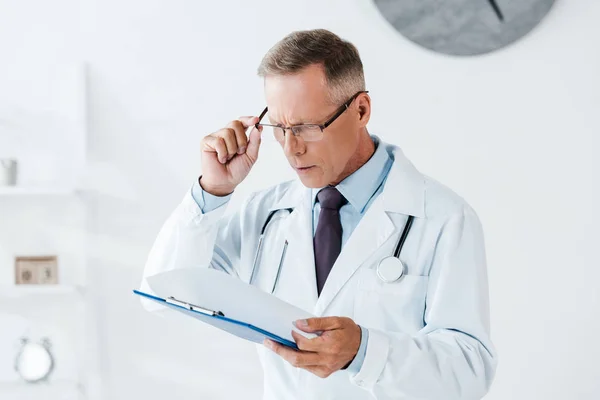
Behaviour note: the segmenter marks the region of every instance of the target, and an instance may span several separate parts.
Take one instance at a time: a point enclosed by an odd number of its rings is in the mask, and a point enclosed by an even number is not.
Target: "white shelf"
[[[82,385],[75,381],[51,381],[49,382],[42,382],[33,384],[29,384],[20,381],[14,382],[0,382],[0,398],[14,400],[29,400],[36,399],[55,400],[53,399],[62,400],[81,399],[84,393]]]
[[[66,59],[39,59],[30,64],[10,63],[0,63],[0,87],[2,91],[0,98],[0,118],[3,122],[0,133],[0,157],[17,160],[17,184],[25,188],[0,188],[0,195],[57,194],[67,194],[73,192],[72,188],[76,187],[86,164],[88,121],[87,117],[88,95],[88,82],[87,65],[78,60]]]
[[[71,195],[76,193],[74,189],[60,188],[29,187],[9,186],[0,187],[0,196],[23,195]]]
[[[75,285],[52,285],[10,285],[0,286],[0,297],[20,297],[29,296],[52,295],[77,295],[83,293],[83,288]]]

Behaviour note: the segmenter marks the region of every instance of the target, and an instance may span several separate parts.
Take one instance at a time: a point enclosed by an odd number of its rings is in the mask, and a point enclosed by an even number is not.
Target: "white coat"
[[[317,296],[313,248],[311,191],[296,180],[283,183],[251,195],[237,212],[225,215],[226,205],[204,215],[189,192],[164,225],[149,255],[144,273],[145,277],[172,269],[208,265],[249,281],[260,232],[270,210],[293,208],[292,214],[281,210],[268,226],[254,284],[270,292],[286,239],[289,243],[278,284],[274,295],[317,316],[347,316],[370,331],[364,364],[356,375],[342,369],[324,379],[292,366],[264,346],[257,346],[264,373],[264,399],[414,399],[425,400],[480,399],[488,390],[495,374],[496,356],[490,337],[487,275],[483,233],[477,215],[465,201],[447,188],[417,171],[398,147],[382,143],[394,161],[383,190],[362,218],[343,248],[328,277],[321,294]],[[406,275],[395,283],[384,283],[377,277],[376,268],[379,260],[392,254],[408,215],[414,215],[415,219],[400,256],[406,267]],[[143,279],[141,290],[150,290]]]

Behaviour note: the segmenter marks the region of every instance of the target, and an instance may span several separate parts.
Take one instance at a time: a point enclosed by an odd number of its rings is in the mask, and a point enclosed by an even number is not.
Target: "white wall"
[[[486,233],[491,293],[493,338],[501,355],[497,379],[487,399],[597,399],[600,395],[600,371],[596,361],[600,353],[600,300],[596,290],[600,270],[592,251],[600,236],[595,228],[600,221],[597,209],[600,165],[594,156],[598,149],[600,90],[600,2],[589,0],[559,0],[547,19],[526,39],[502,51],[478,58],[451,58],[424,51],[401,37],[383,19],[369,0],[241,1],[207,1],[87,0],[82,8],[67,0],[53,2],[54,10],[37,14],[41,0],[18,6],[59,33],[76,29],[86,42],[81,51],[91,67],[89,160],[95,173],[85,186],[93,191],[88,198],[92,219],[89,240],[91,272],[97,295],[106,399],[147,398],[258,398],[261,392],[261,374],[253,346],[185,321],[175,326],[143,312],[129,291],[138,285],[145,258],[158,228],[199,173],[199,140],[237,116],[260,111],[264,105],[260,82],[254,72],[265,50],[291,30],[325,27],[354,42],[362,54],[374,108],[370,131],[400,146],[423,172],[436,178],[463,195],[480,214]],[[234,196],[237,203],[251,191],[293,176],[277,147],[265,145],[256,168]],[[82,23],[75,29],[63,22],[74,19]]]
[[[94,310],[77,291],[50,292],[34,294],[33,290],[25,292],[10,289],[14,281],[14,257],[20,255],[58,255],[58,281],[64,285],[83,285],[86,279],[86,226],[88,218],[86,201],[78,196],[58,195],[5,195],[9,191],[0,190],[0,399],[35,398],[35,389],[49,400],[53,399],[50,393],[63,394],[66,399],[78,394],[77,381],[86,382],[90,388],[99,380],[94,348],[94,320],[88,318],[88,311]],[[53,190],[72,187],[83,161],[85,136],[81,126],[84,121],[81,78],[78,74],[79,44],[82,36],[74,34],[79,30],[80,3],[75,0],[48,2],[26,0],[17,2],[0,1],[0,158],[18,156],[19,184],[31,187],[52,185]],[[56,363],[52,376],[55,390],[47,387],[27,388],[19,383],[14,366],[20,336],[25,336],[34,342],[45,336],[50,339]]]

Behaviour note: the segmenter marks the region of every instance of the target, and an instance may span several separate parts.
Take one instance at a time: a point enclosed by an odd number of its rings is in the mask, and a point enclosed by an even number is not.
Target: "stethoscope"
[[[378,264],[377,269],[377,275],[381,281],[388,283],[392,283],[400,279],[405,274],[405,265],[400,259],[400,254],[413,222],[415,216],[409,215],[399,240],[394,251],[394,255],[383,258]]]
[[[260,256],[261,256],[263,243],[265,235],[267,228],[273,217],[277,212],[282,211],[288,211],[289,215],[293,212],[293,208],[287,208],[283,209],[278,209],[270,211],[266,220],[262,226],[256,253],[253,261],[251,277],[250,278],[249,284],[252,285],[254,281],[256,274],[256,270]],[[270,292],[271,294],[274,293],[276,287],[279,280],[281,270],[287,249],[288,243],[286,239],[284,246],[281,258],[279,263],[276,277],[273,285]]]
[[[392,283],[398,281],[405,273],[405,265],[400,259],[400,254],[412,225],[415,216],[409,215],[402,233],[396,245],[393,256],[388,256],[379,261],[376,271],[379,279],[386,283]],[[255,279],[258,262],[261,256],[263,243],[268,226],[275,214],[280,211],[287,211],[291,215],[293,208],[285,208],[287,209],[272,210],[269,214],[261,229],[256,253],[253,261],[251,277],[249,283],[252,285]],[[288,244],[286,239],[279,263],[275,280],[270,292],[274,293],[279,279]]]

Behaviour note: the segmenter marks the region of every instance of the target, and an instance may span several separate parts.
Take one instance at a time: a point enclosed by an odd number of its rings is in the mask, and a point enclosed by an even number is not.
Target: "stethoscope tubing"
[[[294,210],[291,208],[285,208],[287,209],[271,210],[261,229],[256,253],[253,262],[252,272],[249,283],[252,284],[256,276],[258,261],[261,255],[265,235],[270,222],[275,214],[279,211],[286,210],[291,214]],[[400,259],[401,252],[414,220],[414,216],[409,215],[400,238],[394,250],[394,258]],[[288,241],[286,239],[284,246],[283,252],[279,262],[276,278],[272,288],[271,293],[274,293],[277,284],[279,279],[283,262],[288,245]]]
[[[410,215],[409,215],[401,236],[398,242],[394,252],[394,257],[399,259],[399,257],[405,241],[411,228],[414,218],[414,216]]]

